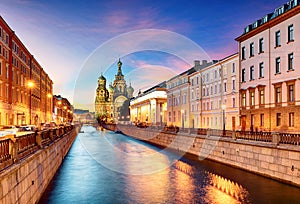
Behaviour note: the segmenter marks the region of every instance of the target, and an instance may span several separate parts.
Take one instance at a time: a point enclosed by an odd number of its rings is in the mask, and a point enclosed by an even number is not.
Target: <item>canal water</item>
[[[82,126],[83,133],[79,134],[61,166],[42,197],[40,203],[118,203],[215,203],[229,204],[238,203],[300,203],[300,188],[295,187],[224,165],[206,160],[201,161],[194,157],[181,157],[178,153],[165,150],[131,138],[127,136],[109,131],[98,131],[94,128],[89,126]]]

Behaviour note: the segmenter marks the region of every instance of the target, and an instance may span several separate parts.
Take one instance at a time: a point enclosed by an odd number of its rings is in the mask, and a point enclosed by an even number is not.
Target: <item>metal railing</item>
[[[145,126],[130,124],[126,125],[122,124],[115,125],[111,124],[108,126],[111,128],[115,128],[119,126],[124,126],[128,127],[129,126],[133,128],[145,128],[151,130],[158,131],[171,134],[186,133],[194,135],[211,136],[218,136],[222,137],[242,140],[249,141],[254,141],[270,143],[277,144],[300,145],[300,134],[286,133],[269,132],[247,131],[242,131],[222,130],[216,129],[194,128],[180,128],[176,126],[163,126],[157,125],[149,126]]]
[[[8,166],[29,155],[33,153],[38,149],[50,145],[54,141],[58,139],[73,130],[75,126],[65,126],[41,131],[33,132],[23,135],[19,136],[13,135],[9,135],[2,138],[4,139],[0,139],[0,170]]]

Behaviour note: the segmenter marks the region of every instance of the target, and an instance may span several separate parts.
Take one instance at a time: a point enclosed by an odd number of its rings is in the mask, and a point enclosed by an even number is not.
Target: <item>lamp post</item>
[[[34,82],[32,81],[28,81],[27,85],[30,90],[30,94],[29,107],[29,123],[32,124],[32,119],[31,121],[32,115],[32,89],[34,86]]]
[[[223,122],[223,135],[224,137],[226,133],[225,126],[225,113],[226,105],[224,104],[223,103],[222,108]]]

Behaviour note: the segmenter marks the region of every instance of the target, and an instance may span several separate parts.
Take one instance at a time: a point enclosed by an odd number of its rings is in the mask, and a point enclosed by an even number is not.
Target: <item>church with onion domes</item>
[[[133,96],[134,90],[130,83],[128,87],[126,81],[122,72],[122,63],[119,58],[118,64],[118,70],[113,83],[108,86],[108,90],[106,87],[106,78],[101,74],[98,80],[98,86],[96,90],[95,107],[95,114],[96,118],[102,121],[109,122],[127,121],[130,119],[129,112],[129,104],[130,100]]]

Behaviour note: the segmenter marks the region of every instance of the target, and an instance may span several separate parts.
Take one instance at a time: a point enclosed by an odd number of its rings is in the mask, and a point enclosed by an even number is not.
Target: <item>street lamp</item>
[[[226,105],[224,104],[222,104],[222,108],[223,118],[223,135],[224,137],[226,133],[225,126],[225,113]]]
[[[35,85],[33,81],[28,81],[27,85],[30,90],[30,95],[29,108],[29,112],[30,118],[29,119],[29,123],[32,124],[31,118],[32,116],[32,89],[33,89]]]

